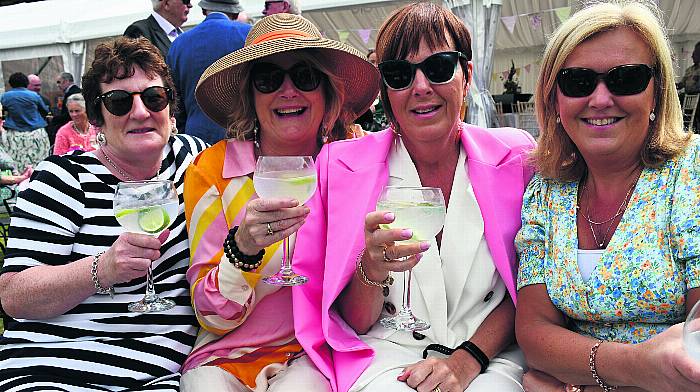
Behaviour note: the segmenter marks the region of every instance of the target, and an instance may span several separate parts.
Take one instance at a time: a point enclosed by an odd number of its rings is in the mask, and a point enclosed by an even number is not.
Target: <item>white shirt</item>
[[[183,32],[180,28],[177,28],[159,14],[156,12],[151,13],[161,28],[166,34],[171,42],[174,41],[177,36]]]

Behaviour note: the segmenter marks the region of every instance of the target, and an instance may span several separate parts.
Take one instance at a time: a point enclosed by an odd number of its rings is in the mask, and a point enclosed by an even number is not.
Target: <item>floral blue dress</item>
[[[543,179],[539,174],[533,178],[524,195],[522,227],[516,238],[516,246],[520,261],[518,289],[531,284],[545,284],[553,304],[569,318],[575,331],[603,340],[630,343],[641,342],[685,319],[685,294],[688,289],[700,286],[700,138],[696,134],[684,153],[657,169],[644,168],[627,208],[604,253],[587,281],[582,280],[577,261],[578,243],[576,221],[578,182],[561,182]]]

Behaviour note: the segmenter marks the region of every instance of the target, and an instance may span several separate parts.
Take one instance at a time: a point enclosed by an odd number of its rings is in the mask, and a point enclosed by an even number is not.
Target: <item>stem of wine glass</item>
[[[293,273],[291,266],[291,261],[289,255],[290,254],[288,237],[283,239],[283,256],[280,271],[280,275],[287,276],[291,276]]]
[[[405,312],[411,314],[411,302],[410,297],[411,287],[412,271],[410,268],[408,271],[404,271],[404,281],[403,302],[402,307]]]
[[[153,265],[149,264],[147,272],[147,283],[146,290],[145,299],[147,302],[152,299],[156,297],[153,281],[152,274],[152,266]]]

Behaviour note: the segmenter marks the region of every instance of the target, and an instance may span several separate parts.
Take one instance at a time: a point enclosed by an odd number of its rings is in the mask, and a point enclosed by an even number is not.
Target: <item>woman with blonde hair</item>
[[[542,138],[533,156],[537,171],[524,196],[522,227],[515,241],[520,260],[516,333],[531,370],[524,377],[525,390],[542,391],[620,390],[697,391],[700,386],[700,364],[692,362],[681,347],[682,322],[700,294],[700,139],[684,132],[675,85],[671,52],[655,3],[648,1],[610,1],[597,3],[578,12],[560,26],[546,48],[535,97]]]

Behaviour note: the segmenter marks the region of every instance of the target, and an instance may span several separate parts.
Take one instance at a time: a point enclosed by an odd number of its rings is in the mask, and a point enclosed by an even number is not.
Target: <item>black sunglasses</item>
[[[105,108],[112,114],[116,116],[122,116],[128,114],[132,108],[134,95],[140,95],[144,105],[150,112],[161,112],[170,102],[174,101],[174,93],[172,89],[160,86],[151,86],[139,92],[128,92],[124,90],[112,90],[98,96],[95,100],[95,104],[99,104],[100,100],[104,104]]]
[[[382,62],[378,66],[384,82],[388,88],[395,90],[402,90],[410,87],[415,77],[416,70],[420,69],[429,81],[433,84],[446,84],[453,80],[460,59],[467,60],[466,56],[460,52],[456,51],[448,51],[433,54],[420,63],[412,63],[406,60],[390,60]]]
[[[557,76],[557,83],[561,91],[565,96],[572,97],[586,97],[593,93],[597,86],[599,80],[603,80],[608,90],[613,94],[619,96],[635,95],[640,93],[645,90],[654,72],[652,68],[644,64],[627,64],[614,67],[604,73],[599,73],[593,70],[585,68],[567,68],[560,70]]]
[[[319,70],[303,62],[294,65],[289,70],[285,70],[274,64],[264,62],[255,64],[251,70],[251,75],[253,84],[258,91],[265,94],[271,93],[279,89],[283,83],[286,74],[288,74],[295,87],[302,91],[307,92],[315,90],[319,86],[324,74]]]
[[[190,6],[191,4],[191,0],[181,0],[183,4],[183,5]]]

